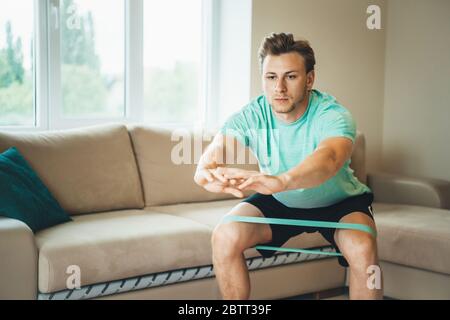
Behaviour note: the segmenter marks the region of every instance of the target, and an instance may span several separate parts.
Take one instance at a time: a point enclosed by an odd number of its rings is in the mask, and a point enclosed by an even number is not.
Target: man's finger
[[[224,192],[229,193],[237,197],[242,198],[244,196],[242,192],[242,191],[239,190],[231,187],[225,187],[224,190]]]
[[[203,170],[203,174],[205,178],[206,178],[208,182],[212,182],[214,181],[214,177],[213,176],[209,171],[210,170]]]
[[[253,175],[251,172],[244,170],[235,170],[231,171],[228,171],[224,173],[224,176],[229,179],[246,179],[252,176]]]
[[[224,177],[218,172],[217,173],[215,169],[210,169],[209,172],[216,178],[223,183],[227,183],[229,181]]]
[[[244,182],[238,186],[238,189],[242,190],[244,189],[255,182],[255,178],[253,177],[251,177]]]

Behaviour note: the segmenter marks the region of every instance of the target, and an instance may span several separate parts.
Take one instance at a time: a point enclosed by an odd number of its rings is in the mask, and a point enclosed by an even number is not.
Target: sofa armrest
[[[5,299],[36,299],[37,295],[37,280],[38,254],[36,245],[34,235],[30,228],[22,222],[14,219],[0,217],[0,300]]]
[[[415,205],[439,208],[450,209],[450,181],[443,180],[439,179],[410,177],[400,175],[377,172],[368,174],[368,186],[373,190],[375,201],[382,202]]]

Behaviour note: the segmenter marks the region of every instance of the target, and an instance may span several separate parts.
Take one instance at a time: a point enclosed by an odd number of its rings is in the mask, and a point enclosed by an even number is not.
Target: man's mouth
[[[278,98],[274,98],[275,101],[280,102],[287,102],[289,99],[286,97],[280,97]]]

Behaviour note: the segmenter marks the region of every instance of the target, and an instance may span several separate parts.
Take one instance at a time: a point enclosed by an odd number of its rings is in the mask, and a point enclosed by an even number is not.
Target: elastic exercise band
[[[233,221],[254,223],[299,226],[306,226],[326,228],[349,229],[362,231],[370,234],[374,237],[376,237],[376,232],[370,227],[364,224],[342,223],[320,221],[308,220],[285,219],[277,218],[254,217],[230,215],[224,216],[223,222]],[[310,253],[334,256],[342,256],[342,253],[331,252],[327,252],[316,250],[311,250],[292,248],[288,248],[269,246],[259,245],[255,247],[256,249],[278,251],[293,252]]]

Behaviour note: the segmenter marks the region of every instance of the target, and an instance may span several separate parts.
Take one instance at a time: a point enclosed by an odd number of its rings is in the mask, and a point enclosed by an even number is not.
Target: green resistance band
[[[370,227],[364,224],[342,223],[308,220],[285,219],[277,218],[251,217],[246,216],[226,215],[222,221],[225,222],[235,221],[240,222],[283,225],[300,226],[306,226],[326,228],[348,229],[357,230],[369,233],[374,237],[376,237],[376,232]],[[288,248],[260,245],[259,245],[254,247],[257,249],[277,251],[292,252],[309,253],[333,256],[342,256],[342,253],[319,251],[321,250],[312,250],[293,248]]]

